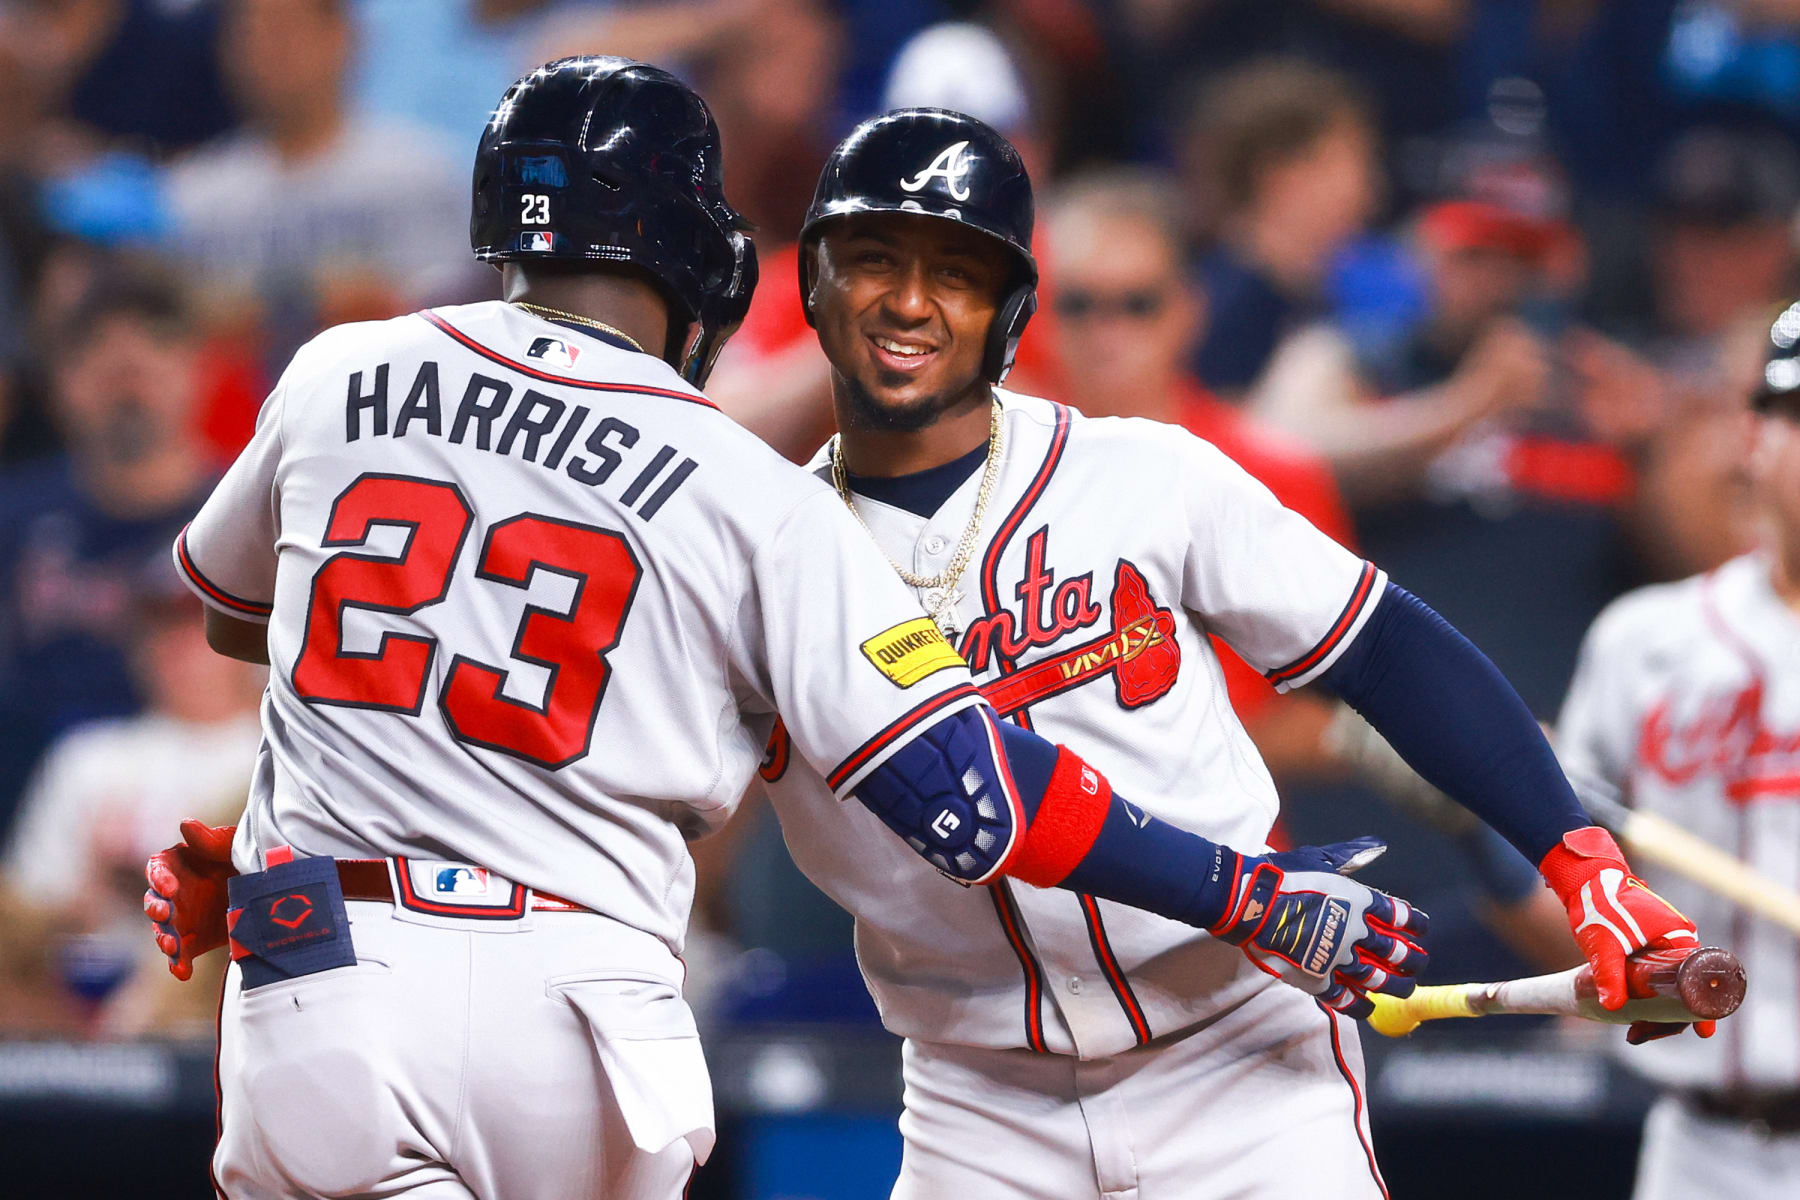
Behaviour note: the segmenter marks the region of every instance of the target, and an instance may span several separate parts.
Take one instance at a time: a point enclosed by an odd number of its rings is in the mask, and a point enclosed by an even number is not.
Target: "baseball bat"
[[[1626,850],[1635,857],[1654,862],[1693,881],[1796,936],[1800,936],[1800,893],[1766,876],[1670,820],[1654,813],[1634,810],[1619,802],[1605,787],[1588,778],[1571,774],[1569,778],[1586,810],[1600,824],[1612,831]]]
[[[1405,1036],[1426,1020],[1506,1014],[1536,1014],[1574,1016],[1620,1025],[1636,1021],[1685,1022],[1722,1019],[1736,1010],[1745,995],[1745,977],[1741,964],[1729,950],[1712,948],[1646,952],[1627,960],[1628,1002],[1618,1011],[1608,1011],[1599,1005],[1591,964],[1553,974],[1500,982],[1421,986],[1405,999],[1379,994],[1370,997],[1376,1009],[1367,1022],[1374,1031],[1390,1037]]]

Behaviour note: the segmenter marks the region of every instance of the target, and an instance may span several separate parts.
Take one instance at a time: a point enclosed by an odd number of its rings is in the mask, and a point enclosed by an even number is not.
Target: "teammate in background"
[[[831,365],[839,437],[813,460],[968,661],[996,709],[1020,726],[1101,749],[1148,824],[1161,817],[1234,845],[1261,845],[1279,806],[1272,780],[1227,704],[1212,631],[1283,690],[1317,681],[1363,713],[1422,774],[1502,830],[1546,874],[1612,1006],[1623,1003],[1623,957],[1648,945],[1693,944],[1694,926],[1633,879],[1613,841],[1583,814],[1531,715],[1486,659],[1427,608],[1290,510],[1212,446],[1177,428],[1141,420],[1086,419],[1059,405],[998,389],[1034,304],[1031,185],[1015,153],[995,131],[963,115],[932,109],[894,112],[859,125],[827,162],[802,238],[801,291]],[[840,806],[821,775],[777,735],[761,771],[797,864],[856,917],[858,958],[888,1028],[905,1037],[905,1148],[897,1200],[973,1195],[989,1198],[1375,1196],[1384,1192],[1369,1143],[1357,1039],[1340,1012],[1271,981],[1204,933],[1085,894],[1003,879],[988,890],[946,891],[896,846],[866,837],[870,814]]]
[[[724,196],[717,129],[701,100],[668,73],[630,60],[582,57],[540,67],[503,96],[477,152],[471,239],[478,257],[502,267],[505,299],[330,330],[300,350],[265,405],[256,436],[174,547],[183,576],[207,604],[207,637],[215,650],[272,665],[261,755],[237,833],[184,823],[185,843],[151,859],[146,905],[178,976],[208,947],[231,944],[220,1037],[221,1130],[213,1167],[220,1190],[237,1195],[537,1195],[671,1200],[712,1146],[710,1091],[678,961],[694,885],[686,842],[729,818],[781,713],[796,767],[861,806],[827,807],[821,820],[856,833],[852,855],[892,853],[942,894],[1008,877],[1143,906],[1209,932],[1336,1011],[1366,1015],[1371,990],[1405,994],[1424,959],[1422,913],[1343,877],[1380,852],[1373,838],[1275,855],[1237,852],[1154,819],[1069,751],[996,719],[957,655],[832,492],[715,410],[699,391],[718,347],[742,319],[756,278],[754,251]]]
[[[1558,748],[1573,774],[1608,783],[1632,806],[1667,816],[1773,878],[1800,882],[1800,303],[1774,320],[1762,379],[1753,399],[1754,444],[1748,457],[1761,525],[1757,549],[1701,576],[1631,592],[1606,609],[1588,633],[1558,729]],[[1750,988],[1741,1010],[1720,1036],[1705,1044],[1679,1038],[1632,1055],[1632,1063],[1668,1089],[1646,1122],[1635,1196],[1639,1200],[1770,1200],[1791,1196],[1800,1177],[1800,1025],[1796,1012],[1800,960],[1792,935],[1671,874],[1660,883],[1712,930],[1729,930],[1726,943],[1745,963]]]

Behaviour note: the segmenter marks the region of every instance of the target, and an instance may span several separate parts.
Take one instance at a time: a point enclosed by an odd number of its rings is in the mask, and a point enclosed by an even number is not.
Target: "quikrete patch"
[[[232,959],[239,963],[245,989],[356,963],[335,860],[328,857],[298,858],[262,872],[233,877],[229,882],[228,930]]]
[[[908,688],[930,675],[948,667],[966,665],[962,658],[944,637],[940,629],[930,618],[921,617],[890,628],[861,643],[861,652],[883,675],[900,688]]]

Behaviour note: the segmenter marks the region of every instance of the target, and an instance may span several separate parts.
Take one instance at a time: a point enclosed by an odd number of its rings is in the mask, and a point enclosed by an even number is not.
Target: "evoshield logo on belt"
[[[1346,902],[1334,899],[1327,902],[1323,907],[1319,931],[1312,950],[1307,959],[1306,970],[1315,975],[1322,975],[1333,959],[1340,939],[1349,919],[1349,908]]]

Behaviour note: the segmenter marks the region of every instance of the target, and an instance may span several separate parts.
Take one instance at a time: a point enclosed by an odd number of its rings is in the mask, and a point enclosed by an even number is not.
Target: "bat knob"
[[[1368,1026],[1374,1031],[1387,1037],[1400,1037],[1409,1034],[1419,1026],[1420,1022],[1417,1016],[1411,1014],[1402,1002],[1391,996],[1380,993],[1375,993],[1368,996],[1375,1010],[1367,1019]]]
[[[1717,947],[1706,947],[1694,951],[1683,959],[1676,973],[1676,992],[1683,1005],[1696,1019],[1717,1020],[1731,1015],[1741,1005],[1746,989],[1746,977],[1741,962],[1728,950]]]

